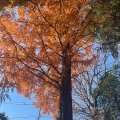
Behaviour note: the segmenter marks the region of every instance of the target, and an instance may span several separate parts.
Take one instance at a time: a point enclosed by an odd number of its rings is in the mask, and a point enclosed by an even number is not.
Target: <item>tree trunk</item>
[[[95,111],[94,112],[94,120],[99,120],[98,113],[98,108],[97,101],[97,97],[95,97],[95,101],[93,102],[95,102],[94,107]]]
[[[64,78],[62,85],[63,83],[62,88],[62,103],[63,107],[62,105],[63,115],[63,119],[61,120],[72,120],[72,104],[71,89],[71,78],[70,80],[68,74],[65,79]]]
[[[59,120],[73,120],[72,111],[72,96],[71,91],[72,93],[71,82],[71,58],[69,54],[69,45],[70,47],[69,43],[66,47],[66,49],[64,49],[63,53],[63,57],[62,70],[61,85],[61,94],[59,95],[61,95],[60,99],[61,97],[60,104],[60,109],[63,109],[61,110],[60,111],[60,115],[59,119],[60,118]]]

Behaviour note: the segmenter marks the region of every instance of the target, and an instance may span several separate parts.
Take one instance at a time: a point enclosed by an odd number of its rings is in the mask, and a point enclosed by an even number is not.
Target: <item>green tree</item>
[[[0,81],[0,103],[4,102],[6,99],[11,100],[10,96],[9,95],[9,94],[10,89],[12,93],[13,92],[15,87],[15,84],[13,82],[9,82],[7,78],[4,76],[3,77],[2,69],[0,72],[1,76]]]
[[[110,50],[110,51],[114,57],[118,57],[118,45],[120,42],[120,8],[119,10],[120,6],[120,1],[118,0],[96,0],[93,5],[93,12],[95,24],[95,34],[98,39],[98,41],[101,45],[103,50]]]
[[[9,94],[8,95],[9,89],[5,88],[3,88],[5,89],[1,88],[0,89],[0,103],[1,103],[7,99],[11,100]]]
[[[98,102],[98,106],[102,109],[104,109],[104,114],[105,120],[116,120],[120,119],[120,76],[115,75],[111,74],[107,74],[105,78],[103,77],[105,76],[101,77],[102,82],[103,81],[97,92],[99,92]],[[105,80],[102,80],[103,79]]]
[[[8,117],[4,115],[6,114],[4,113],[0,113],[0,120],[8,120]]]

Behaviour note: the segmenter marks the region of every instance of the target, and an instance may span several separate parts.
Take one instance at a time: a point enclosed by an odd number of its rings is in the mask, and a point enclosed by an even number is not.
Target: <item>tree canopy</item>
[[[89,5],[89,0],[82,1],[80,0],[73,1],[65,0],[64,1],[60,0],[56,1],[57,0],[49,1],[50,0],[42,1],[34,0],[29,2],[29,5],[26,7],[16,7],[11,10],[2,12],[0,20],[0,64],[0,68],[1,66],[3,76],[7,76],[8,81],[12,81],[17,87],[18,92],[24,94],[24,96],[29,98],[32,92],[33,94],[34,92],[36,100],[35,105],[38,107],[42,108],[42,112],[45,114],[48,113],[52,113],[56,119],[59,115],[61,120],[72,120],[72,100],[71,95],[72,85],[72,81],[75,81],[77,76],[81,73],[81,69],[86,69],[95,57],[92,53],[93,39],[94,28],[91,21],[91,8]]]
[[[110,50],[110,51],[115,58],[118,57],[118,45],[120,42],[120,8],[119,10],[120,6],[120,1],[118,0],[96,0],[98,1],[94,2],[93,7],[93,14],[95,22],[95,34],[98,40],[98,43],[100,43],[102,47],[103,50]]]

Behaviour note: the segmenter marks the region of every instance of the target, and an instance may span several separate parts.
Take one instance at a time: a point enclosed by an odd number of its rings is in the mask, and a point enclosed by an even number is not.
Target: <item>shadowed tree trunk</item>
[[[63,73],[61,85],[62,98],[63,112],[63,119],[61,120],[72,120],[72,102],[71,87],[71,58],[69,53],[70,53],[69,47],[70,49],[70,43],[68,43],[68,45],[66,47],[63,52]]]
[[[60,93],[61,92],[59,108],[60,108],[60,112],[59,110],[60,114],[59,112],[60,115],[58,119],[59,120],[73,120],[72,109],[72,98],[71,91],[72,93],[71,84],[71,58],[69,52],[70,54],[70,48],[69,50],[70,46],[70,43],[68,43],[63,52],[63,56],[62,71],[61,89]]]

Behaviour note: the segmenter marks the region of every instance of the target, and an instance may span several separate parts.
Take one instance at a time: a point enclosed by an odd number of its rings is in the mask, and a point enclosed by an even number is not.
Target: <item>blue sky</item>
[[[39,109],[36,108],[36,107],[32,105],[33,98],[33,96],[31,100],[29,100],[23,97],[22,95],[14,93],[10,93],[10,96],[12,100],[13,101],[7,100],[0,105],[0,112],[4,112],[7,114],[5,115],[9,117],[9,120],[38,120],[38,117]],[[40,115],[43,116],[39,119],[42,120],[54,120],[46,115]]]

